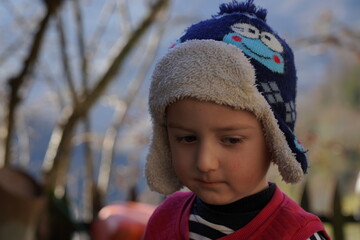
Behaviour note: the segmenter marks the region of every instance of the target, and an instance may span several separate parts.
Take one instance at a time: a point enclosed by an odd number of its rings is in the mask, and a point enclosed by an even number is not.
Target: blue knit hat
[[[209,19],[190,26],[171,48],[168,53],[158,64],[153,75],[149,101],[150,112],[153,120],[153,127],[154,131],[146,168],[146,175],[150,188],[164,194],[168,194],[179,189],[182,185],[178,180],[172,167],[170,152],[164,127],[166,107],[177,100],[190,97],[205,101],[210,101],[253,112],[263,125],[266,139],[272,156],[272,161],[277,164],[281,175],[286,182],[293,183],[300,181],[308,166],[305,151],[294,134],[294,128],[296,117],[296,85],[297,79],[293,53],[288,45],[266,22],[267,11],[254,5],[253,0],[240,3],[236,1],[220,5],[220,12]]]

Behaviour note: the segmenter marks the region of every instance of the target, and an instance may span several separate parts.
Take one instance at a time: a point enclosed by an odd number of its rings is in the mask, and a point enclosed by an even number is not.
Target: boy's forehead
[[[233,106],[215,102],[210,100],[208,101],[203,100],[192,97],[186,97],[188,98],[184,98],[176,100],[170,103],[166,108],[167,113],[169,108],[175,108],[179,106],[185,106],[189,107],[189,111],[192,108],[199,107],[205,109],[212,107],[213,108],[220,108],[235,112],[245,112],[249,114],[254,115],[252,112],[245,109],[238,109]]]
[[[186,98],[174,102],[167,107],[166,121],[168,124],[170,119],[172,123],[173,122],[178,123],[185,120],[190,121],[190,122],[196,119],[204,121],[208,121],[217,122],[223,126],[227,126],[228,129],[241,127],[240,124],[246,122],[248,127],[252,127],[254,125],[258,125],[259,122],[256,117],[252,112],[246,110],[240,109],[235,109],[234,107],[216,103],[211,101],[204,101],[193,98]]]

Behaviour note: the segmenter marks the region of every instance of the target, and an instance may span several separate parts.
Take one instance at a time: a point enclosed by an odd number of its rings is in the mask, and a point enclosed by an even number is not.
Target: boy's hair
[[[293,133],[296,116],[295,104],[297,78],[292,50],[284,40],[266,24],[266,10],[255,6],[251,0],[241,3],[234,1],[220,6],[220,12],[209,19],[190,26],[171,48],[164,58],[159,61],[153,73],[149,99],[150,112],[153,122],[153,134],[146,166],[146,175],[148,183],[151,189],[163,194],[169,194],[180,189],[182,184],[177,177],[173,167],[166,129],[166,108],[172,103],[185,98],[192,98],[228,106],[237,109],[246,110],[252,112],[262,124],[268,148],[271,154],[271,161],[277,165],[283,180],[289,183],[295,183],[301,180],[308,167],[306,158],[305,151]]]

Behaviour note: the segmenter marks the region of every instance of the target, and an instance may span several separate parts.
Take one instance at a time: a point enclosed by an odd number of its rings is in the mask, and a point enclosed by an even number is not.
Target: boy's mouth
[[[205,185],[212,185],[221,184],[225,182],[223,181],[211,180],[201,179],[194,179],[199,183]]]

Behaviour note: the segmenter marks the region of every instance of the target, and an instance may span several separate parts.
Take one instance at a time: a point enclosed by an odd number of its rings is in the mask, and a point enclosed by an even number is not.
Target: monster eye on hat
[[[178,100],[191,97],[203,101],[209,101],[239,109],[251,111],[262,124],[268,147],[272,157],[272,162],[276,164],[284,181],[291,183],[295,183],[301,180],[308,167],[305,151],[293,132],[296,119],[296,85],[297,79],[293,53],[288,45],[266,22],[267,11],[254,5],[253,0],[249,0],[242,3],[235,1],[221,5],[219,13],[211,18],[190,26],[171,48],[164,58],[160,60],[156,67],[152,77],[149,100],[150,113],[153,121],[153,134],[146,166],[146,175],[150,188],[164,194],[169,194],[183,187],[176,176],[173,167],[165,127],[165,113],[167,106]]]

